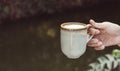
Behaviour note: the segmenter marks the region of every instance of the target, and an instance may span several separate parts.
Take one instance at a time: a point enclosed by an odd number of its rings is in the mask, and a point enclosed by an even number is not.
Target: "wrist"
[[[120,48],[120,35],[118,39],[117,37],[118,41],[118,44],[117,44]]]
[[[120,48],[120,40],[119,43],[117,44]],[[119,31],[120,31],[120,25],[119,27]],[[119,35],[119,36],[120,37],[120,32]],[[119,38],[117,39],[120,39]]]
[[[118,44],[117,44],[120,48],[120,43]]]
[[[120,34],[117,38],[117,44],[120,48]]]

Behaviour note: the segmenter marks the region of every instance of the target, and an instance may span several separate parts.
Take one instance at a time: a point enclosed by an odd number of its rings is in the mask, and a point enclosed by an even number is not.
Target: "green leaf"
[[[116,57],[120,59],[120,50],[116,49],[114,51],[113,49],[112,55],[114,55]]]
[[[91,71],[111,71],[111,70],[116,68],[116,67],[120,65],[120,50],[113,50],[112,54],[107,54],[104,56],[97,58],[98,62],[96,62],[89,64],[90,67],[92,68],[88,70]]]
[[[118,61],[114,61],[113,64],[113,68],[116,68],[118,66],[119,62]]]

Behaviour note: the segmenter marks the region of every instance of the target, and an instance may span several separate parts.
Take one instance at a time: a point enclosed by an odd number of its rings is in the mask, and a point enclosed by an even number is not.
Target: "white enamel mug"
[[[71,59],[75,59],[78,58],[85,53],[86,49],[86,45],[88,42],[93,36],[94,35],[89,35],[88,33],[88,29],[90,26],[90,24],[87,25],[79,22],[67,22],[62,24],[61,25],[60,37],[61,39],[61,49],[65,56],[66,56]]]

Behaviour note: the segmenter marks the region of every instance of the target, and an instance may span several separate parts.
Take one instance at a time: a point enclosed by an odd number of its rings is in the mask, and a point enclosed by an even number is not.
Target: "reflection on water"
[[[58,13],[53,16],[51,15],[40,18],[30,20],[26,20],[22,22],[18,22],[14,24],[1,25],[0,28],[0,71],[86,71],[87,68],[89,63],[93,61],[99,56],[103,55],[106,53],[111,53],[113,47],[110,48],[103,51],[96,51],[91,48],[87,48],[87,50],[85,54],[81,57],[78,59],[72,60],[65,57],[61,51],[60,46],[59,29],[59,25],[64,22],[69,21],[78,21],[88,23],[88,20],[91,18],[96,20],[97,21],[109,21],[114,22],[119,24],[120,20],[120,9],[118,9],[120,5],[114,5],[116,6],[110,5],[111,6],[104,5],[106,6],[88,9],[83,9],[79,10],[69,11],[62,13]],[[117,46],[113,46],[116,47],[117,49]]]

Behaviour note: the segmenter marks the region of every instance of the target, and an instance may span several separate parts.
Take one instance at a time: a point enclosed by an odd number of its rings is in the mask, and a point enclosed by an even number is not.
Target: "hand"
[[[93,47],[97,50],[102,50],[107,46],[117,45],[120,44],[120,26],[116,24],[109,22],[96,23],[95,21],[91,20],[90,19],[90,23],[92,26],[89,30],[90,34],[94,35],[94,37],[88,42],[88,46]]]

